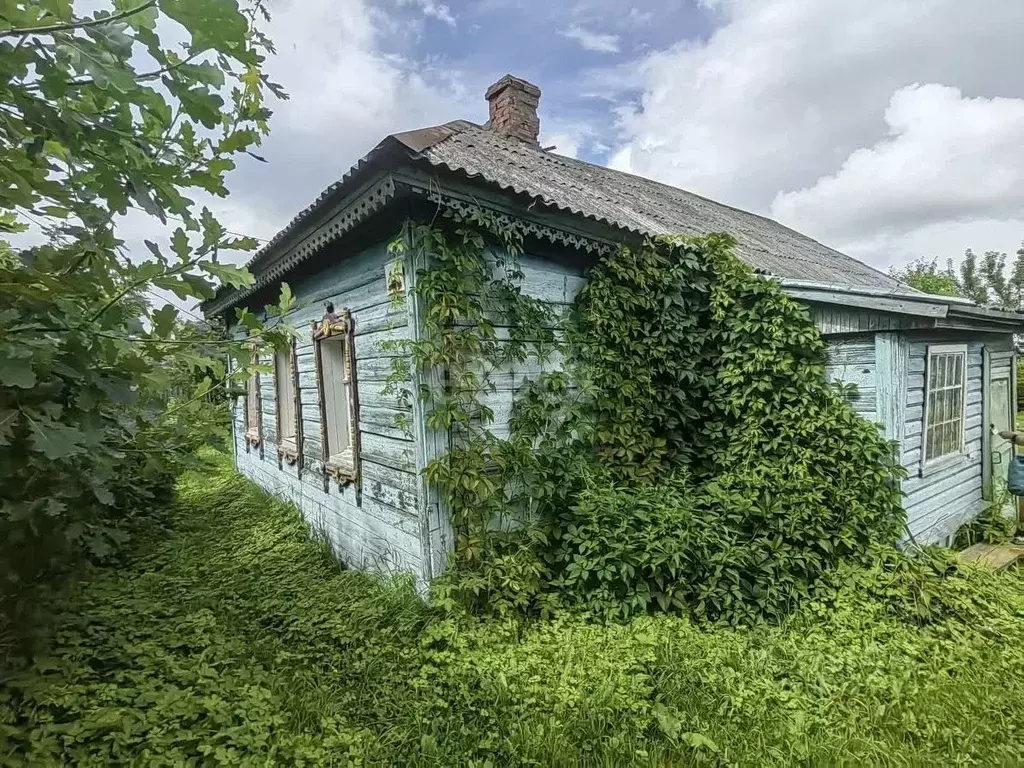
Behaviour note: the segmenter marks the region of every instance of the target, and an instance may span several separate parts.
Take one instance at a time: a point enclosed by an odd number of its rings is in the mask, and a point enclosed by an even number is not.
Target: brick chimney
[[[541,92],[538,87],[522,79],[507,74],[487,89],[485,97],[489,103],[489,116],[488,129],[536,145],[539,137],[540,121],[537,112]]]

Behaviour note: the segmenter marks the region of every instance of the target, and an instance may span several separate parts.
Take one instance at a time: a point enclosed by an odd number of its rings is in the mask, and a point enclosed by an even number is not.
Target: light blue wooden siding
[[[519,260],[523,278],[521,285],[522,294],[541,300],[554,310],[555,318],[551,326],[557,332],[559,323],[585,283],[583,265],[572,265],[531,254],[523,254]],[[494,371],[486,370],[488,386],[478,395],[481,402],[493,411],[494,418],[487,426],[488,430],[500,437],[508,437],[509,421],[516,394],[530,381],[536,379],[543,370],[557,370],[561,365],[561,359],[554,355],[541,364],[534,361],[506,366]],[[425,536],[428,566],[434,576],[443,570],[452,539],[448,512],[431,489],[423,488],[422,495],[427,501],[427,518],[430,522]],[[420,441],[424,448],[421,465],[428,462],[450,445],[449,436],[423,429]],[[493,318],[498,338],[508,338],[509,327],[502,318]],[[438,378],[426,375],[417,382],[421,385],[438,385]],[[422,419],[421,406],[416,404],[417,417]]]
[[[380,343],[409,334],[409,308],[393,306],[387,295],[384,269],[390,258],[383,243],[351,256],[340,256],[334,264],[319,273],[290,283],[298,305],[284,320],[299,330],[297,349],[303,440],[303,468],[278,462],[276,438],[276,407],[272,374],[261,374],[262,449],[247,449],[244,440],[244,398],[234,404],[237,468],[266,490],[297,505],[315,533],[325,537],[340,560],[351,567],[389,573],[409,571],[424,579],[423,536],[424,521],[419,513],[416,450],[412,434],[396,427],[396,416],[412,417],[410,412],[384,391],[396,352],[381,350]],[[354,319],[356,373],[359,403],[361,499],[354,485],[342,486],[332,479],[325,490],[321,464],[321,426],[311,322],[322,317],[329,300],[338,311],[348,307]]]
[[[929,318],[917,317],[850,307],[844,307],[826,304],[809,304],[808,309],[812,320],[824,336],[859,333],[873,333],[883,331],[895,331],[930,327],[934,322]]]
[[[850,404],[859,415],[872,422],[877,422],[877,370],[875,337],[871,335],[829,342],[826,375],[830,381],[856,385],[857,391]]]
[[[586,281],[583,267],[563,264],[525,253],[520,259],[521,270],[524,276],[521,285],[523,294],[540,300],[553,310],[554,320],[551,327],[558,333],[558,326]],[[508,426],[515,395],[526,383],[535,379],[544,371],[557,370],[562,367],[562,358],[558,355],[551,355],[542,362],[531,360],[502,367],[487,374],[489,382],[493,387],[493,392],[485,392],[482,401],[493,410],[494,417],[489,429],[496,435],[503,438],[508,436]],[[508,327],[496,319],[498,338],[508,338]]]
[[[914,341],[909,344],[905,433],[901,459],[909,474],[903,485],[908,526],[915,540],[920,544],[941,543],[959,527],[984,509],[982,492],[982,341],[967,342],[967,387],[964,455],[937,469],[922,469],[922,448],[924,425],[925,379],[927,348],[929,344],[964,342],[955,340]]]

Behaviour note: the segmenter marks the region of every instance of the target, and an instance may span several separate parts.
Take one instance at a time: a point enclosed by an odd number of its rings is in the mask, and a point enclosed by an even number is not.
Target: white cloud
[[[449,6],[443,3],[434,2],[434,0],[399,0],[399,5],[410,6],[416,7],[427,17],[435,19],[444,23],[452,27],[456,27],[456,19]]]
[[[289,101],[279,102],[270,96],[271,134],[255,152],[267,160],[265,164],[244,156],[234,158],[238,166],[226,179],[230,197],[221,200],[194,190],[188,193],[198,204],[209,206],[228,230],[269,240],[387,134],[487,113],[481,91],[470,98],[457,73],[416,65],[384,51],[385,36],[393,37],[415,19],[386,13],[370,0],[278,0],[272,4],[273,19],[266,29],[276,45],[277,55],[269,57],[264,69],[291,94]],[[148,256],[143,239],[165,244],[178,222],[171,220],[166,228],[155,219],[134,211],[119,221],[118,233],[131,252]],[[231,252],[223,255],[227,261],[246,262],[252,253]],[[417,4],[422,10],[431,5],[441,15],[446,7],[425,1]]]
[[[615,53],[619,51],[619,39],[617,35],[592,32],[579,25],[575,24],[560,32],[565,37],[575,41],[586,50],[604,53]]]
[[[387,134],[439,123],[475,112],[466,110],[467,95],[455,73],[418,66],[383,51],[383,35],[393,35],[401,20],[371,6],[369,0],[284,0],[273,5],[274,16],[268,30],[278,51],[265,65],[272,79],[282,84],[290,95],[289,101],[272,103],[271,135],[257,152],[269,161],[265,164],[242,158],[227,184],[233,195],[219,207],[227,226],[269,239]],[[470,103],[481,113],[483,100],[475,93]]]
[[[926,152],[948,149],[935,170],[945,190],[973,174],[975,191],[961,194],[942,211],[942,201],[916,195],[903,206],[916,211],[920,204],[930,212],[909,231],[873,230],[879,220],[863,220],[857,202],[831,198],[828,222],[816,223],[821,207],[800,217],[799,227],[839,247],[905,238],[941,223],[963,219],[1006,220],[1006,205],[997,205],[990,188],[1012,187],[1014,170],[997,172],[991,154],[1004,146],[1006,159],[1019,158],[1011,130],[985,121],[1009,107],[1001,102],[974,102],[975,98],[1024,98],[1024,80],[1019,79],[1020,40],[1024,30],[1024,3],[986,0],[967,5],[958,0],[830,2],[815,0],[720,0],[714,4],[723,24],[705,41],[685,41],[638,62],[644,96],[620,124],[625,136],[614,159],[632,170],[750,210],[768,213],[773,199],[790,200],[784,193],[813,188],[820,200],[834,175],[848,191],[852,177],[840,169],[862,149],[877,153],[885,144],[885,118],[893,94],[915,83],[937,83],[961,89],[960,106],[980,121],[970,139],[978,150],[933,144],[944,139],[929,132]],[[904,153],[926,138],[921,118],[894,137]],[[944,140],[968,139],[968,127],[948,128]],[[1015,249],[1015,243],[975,243],[975,249]],[[957,104],[936,98],[930,105],[946,114]],[[885,262],[886,254],[860,252],[876,264]],[[928,242],[930,252],[945,256],[944,243]],[[919,94],[915,109],[925,109],[927,93]],[[955,176],[946,177],[948,162],[955,159]],[[903,170],[890,168],[891,176],[902,178]],[[900,183],[904,195],[912,185]]]
[[[632,147],[627,145],[620,148],[609,157],[606,165],[615,170],[626,172],[631,172],[632,168]]]
[[[1024,210],[1024,99],[964,97],[958,89],[933,84],[908,86],[895,92],[885,113],[889,136],[849,155],[836,172],[819,178],[811,187],[778,194],[772,204],[772,214],[781,220],[844,241],[856,241],[867,231],[878,237],[906,234],[920,228],[952,221],[1019,218]]]
[[[571,158],[579,157],[580,141],[578,136],[568,133],[545,133],[540,142],[542,146],[555,146],[554,153],[560,155]]]

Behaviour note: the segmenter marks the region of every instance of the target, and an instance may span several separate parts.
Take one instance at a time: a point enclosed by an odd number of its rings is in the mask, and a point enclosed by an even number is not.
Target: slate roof
[[[428,130],[446,136],[419,151],[423,132],[395,135],[433,165],[463,173],[517,193],[528,195],[560,210],[642,234],[701,234],[726,231],[738,239],[737,254],[757,269],[783,279],[825,282],[894,293],[917,293],[887,275],[772,220],[652,180],[555,154],[463,121]]]
[[[919,295],[918,291],[863,263],[765,217],[724,205],[669,185],[552,153],[462,119],[448,123],[388,136],[262,247],[246,265],[258,277],[278,260],[290,234],[376,171],[394,170],[404,163],[421,163],[527,197],[558,210],[640,235],[728,233],[737,238],[737,255],[758,270],[786,281],[809,281],[868,292]]]

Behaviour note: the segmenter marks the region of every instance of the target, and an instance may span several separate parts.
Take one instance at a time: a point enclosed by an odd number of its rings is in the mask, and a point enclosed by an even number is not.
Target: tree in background
[[[226,176],[240,156],[251,156],[268,129],[267,91],[285,96],[260,70],[272,46],[257,25],[268,18],[260,0],[239,7],[237,0],[109,0],[105,3],[60,0],[0,2],[0,232],[20,233],[32,225],[49,236],[44,246],[0,251],[0,548],[0,597],[17,591],[24,581],[83,554],[102,559],[125,541],[132,516],[150,513],[204,436],[191,428],[209,390],[250,374],[251,348],[187,328],[174,305],[140,300],[160,288],[184,300],[212,298],[218,284],[249,286],[253,277],[223,260],[227,252],[253,249],[256,241],[228,233],[207,208],[200,208],[188,194],[227,195]],[[169,232],[166,241],[148,240],[143,251],[129,253],[118,234],[118,221],[130,208],[145,212]],[[254,344],[285,343],[286,329],[263,327],[251,311],[239,316]],[[169,379],[187,380],[182,371],[212,373],[195,377],[192,393],[167,408]],[[228,357],[236,361],[233,375],[224,375]],[[291,305],[286,293],[277,312]]]
[[[939,268],[936,259],[918,259],[900,268],[890,267],[890,276],[914,288],[928,294],[965,297],[983,305],[990,305],[1008,309],[1024,309],[1024,242],[1022,242],[1008,276],[1007,273],[1008,254],[989,250],[979,259],[972,249],[967,249],[958,268],[954,268],[952,260],[947,261],[945,269]]]
[[[1009,306],[1017,308],[1024,308],[1024,241],[1016,253],[1016,258],[1013,265],[1009,279]]]
[[[988,300],[997,302],[1000,306],[1007,307],[1013,306],[1010,294],[1006,271],[1007,254],[994,251],[986,251],[981,261],[980,270]]]
[[[959,284],[950,264],[945,270],[939,268],[935,259],[929,260],[920,258],[900,268],[890,268],[890,275],[900,281],[920,291],[934,295],[957,296],[961,295]]]

